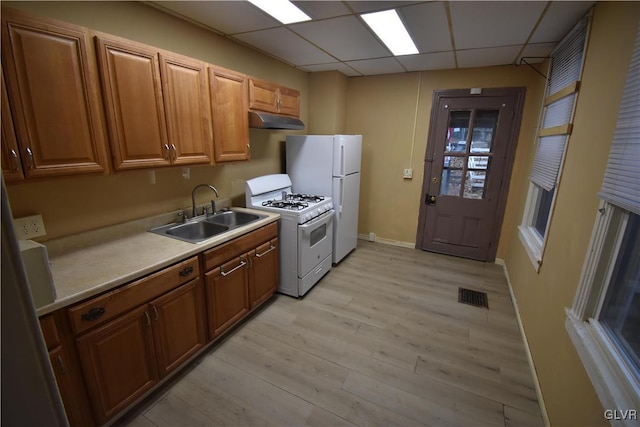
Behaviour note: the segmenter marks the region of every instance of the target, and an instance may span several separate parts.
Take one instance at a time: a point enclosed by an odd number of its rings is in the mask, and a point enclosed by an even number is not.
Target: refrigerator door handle
[[[341,163],[342,170],[341,170],[343,177],[345,174],[346,167],[345,148],[344,143],[342,143],[341,146],[341,156],[342,164]]]
[[[342,215],[344,202],[344,177],[340,178],[340,204],[338,212],[341,216]]]

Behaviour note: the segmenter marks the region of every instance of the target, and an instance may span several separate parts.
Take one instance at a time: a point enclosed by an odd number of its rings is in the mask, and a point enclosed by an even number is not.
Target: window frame
[[[585,37],[582,52],[580,68],[578,80],[552,93],[548,93],[551,83],[548,78],[545,87],[545,98],[539,114],[538,132],[535,137],[535,144],[537,148],[540,143],[540,139],[545,136],[566,134],[563,151],[560,160],[551,202],[547,215],[544,235],[541,236],[535,226],[535,222],[539,214],[541,196],[541,192],[547,190],[529,179],[529,187],[521,224],[518,227],[518,236],[536,272],[540,271],[551,225],[568,146],[570,142],[572,126],[580,92],[580,86],[589,39],[591,26],[592,13],[590,10],[564,38],[561,44],[575,32],[584,18],[586,22]],[[559,101],[571,95],[575,95],[569,119],[569,123],[548,129],[543,129],[547,107],[555,102]],[[547,75],[551,75],[553,64],[550,60],[547,69]]]
[[[571,308],[565,308],[566,316],[565,327],[591,380],[605,410],[616,410],[620,411],[640,409],[640,376],[630,364],[627,359],[598,320],[606,297],[627,226],[631,215],[628,211],[602,200],[596,219],[578,288]],[[616,420],[627,426],[637,425],[637,418],[628,420]]]

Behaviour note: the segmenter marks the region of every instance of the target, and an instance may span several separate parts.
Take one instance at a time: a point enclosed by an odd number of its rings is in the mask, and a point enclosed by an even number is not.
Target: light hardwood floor
[[[358,248],[303,298],[298,300],[280,295],[202,357],[199,361],[120,422],[130,426],[354,426],[543,426],[531,373],[505,279],[500,266],[375,243],[359,242]],[[458,286],[488,292],[489,310],[457,303]]]

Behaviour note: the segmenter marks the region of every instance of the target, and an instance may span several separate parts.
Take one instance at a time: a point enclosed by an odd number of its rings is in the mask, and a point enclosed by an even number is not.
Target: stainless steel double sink
[[[218,235],[259,220],[265,218],[266,215],[256,214],[231,210],[224,210],[211,215],[204,215],[191,219],[187,220],[183,223],[173,223],[148,230],[153,233],[192,243],[197,243]]]

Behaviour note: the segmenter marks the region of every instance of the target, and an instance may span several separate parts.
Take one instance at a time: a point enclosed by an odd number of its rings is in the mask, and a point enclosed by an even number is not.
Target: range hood
[[[305,127],[304,123],[299,119],[292,117],[266,113],[250,110],[249,113],[249,128],[271,129],[303,130]]]

